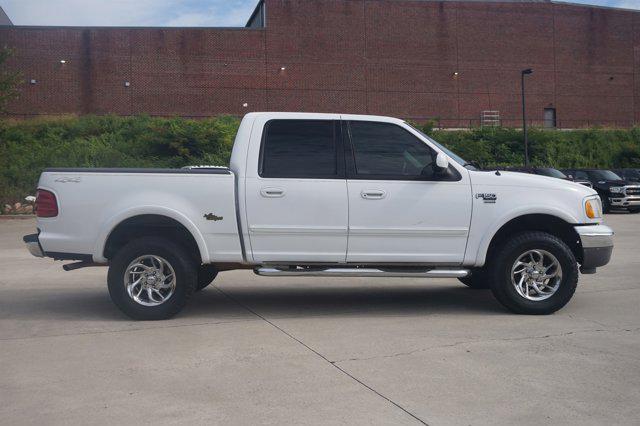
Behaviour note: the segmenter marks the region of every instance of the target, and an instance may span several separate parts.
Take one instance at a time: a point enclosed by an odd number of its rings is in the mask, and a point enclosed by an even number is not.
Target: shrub
[[[224,165],[228,163],[233,142],[239,123],[237,118],[225,116],[202,120],[189,120],[177,118],[154,118],[146,116],[130,117],[106,116],[85,116],[23,121],[0,121],[0,202],[7,203],[22,201],[25,196],[34,194],[38,178],[43,169],[49,167],[180,167],[191,164],[209,164]]]
[[[101,116],[78,117],[46,118],[23,121],[0,120],[0,203],[11,203],[23,200],[25,196],[34,194],[38,177],[45,167],[180,167],[191,164],[228,165],[233,142],[239,123],[238,118],[226,116],[200,120],[172,118]],[[640,127],[629,130],[592,129],[571,131],[532,129],[530,133],[530,154],[533,165],[563,168],[576,167],[640,167]],[[434,121],[417,126],[469,161],[475,161],[485,167],[516,165],[522,164],[524,153],[522,132],[516,129],[487,127],[458,131],[436,130]]]
[[[532,165],[562,168],[602,168],[631,167],[638,167],[640,156],[640,128],[625,130],[595,129],[565,131],[560,130],[532,129],[529,134],[529,154]],[[431,135],[437,140],[469,161],[476,161],[484,167],[522,165],[524,161],[524,138],[521,130],[514,129],[485,127],[461,131],[434,130]]]

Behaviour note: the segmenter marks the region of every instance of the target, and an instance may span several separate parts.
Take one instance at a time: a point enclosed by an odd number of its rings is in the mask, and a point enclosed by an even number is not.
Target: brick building
[[[520,71],[531,67],[535,72],[527,78],[527,118],[537,125],[556,125],[567,128],[589,125],[630,126],[640,120],[640,13],[627,10],[557,3],[548,0],[422,1],[384,0],[261,0],[245,28],[160,28],[0,26],[0,43],[14,47],[16,52],[9,66],[22,72],[21,97],[9,106],[11,115],[109,113],[199,117],[262,110],[312,111],[381,114],[420,120],[438,118],[445,127],[464,127],[479,124],[483,113],[488,123],[496,115],[504,125],[519,126],[521,122]]]

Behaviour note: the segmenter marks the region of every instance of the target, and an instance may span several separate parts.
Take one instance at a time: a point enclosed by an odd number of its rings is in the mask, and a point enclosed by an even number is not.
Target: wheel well
[[[110,259],[126,244],[135,239],[146,236],[158,236],[167,238],[185,247],[188,251],[199,264],[202,261],[200,252],[197,244],[191,232],[176,220],[162,215],[139,215],[127,219],[118,224],[111,232],[106,242],[103,253],[105,258]]]
[[[572,225],[562,219],[552,215],[542,214],[531,214],[518,217],[511,220],[502,226],[494,236],[491,241],[488,249],[486,259],[490,259],[494,251],[501,246],[504,242],[517,233],[525,231],[539,231],[546,232],[559,238],[571,249],[577,261],[582,263],[582,253],[579,236]]]

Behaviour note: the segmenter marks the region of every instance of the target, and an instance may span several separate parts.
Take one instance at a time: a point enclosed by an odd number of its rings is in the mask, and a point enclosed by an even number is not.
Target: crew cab
[[[108,266],[108,289],[113,302],[131,318],[147,320],[168,318],[181,310],[193,293],[209,285],[220,270],[253,269],[257,275],[278,276],[457,278],[471,288],[490,288],[498,301],[511,311],[523,314],[550,314],[568,303],[576,289],[579,273],[592,273],[609,262],[613,247],[613,231],[602,223],[601,202],[594,189],[553,178],[509,172],[473,170],[464,160],[402,120],[389,117],[309,113],[249,113],[243,118],[236,136],[229,168],[143,169],[46,169],[39,179],[37,200],[37,233],[23,237],[33,255],[80,262],[64,265],[67,270],[96,265]]]
[[[610,170],[590,169],[571,169],[564,172],[576,179],[586,179],[590,181],[593,187],[600,196],[603,203],[603,209],[606,214],[613,208],[627,209],[630,213],[636,213],[640,212],[640,183],[636,182],[627,181],[617,174]]]

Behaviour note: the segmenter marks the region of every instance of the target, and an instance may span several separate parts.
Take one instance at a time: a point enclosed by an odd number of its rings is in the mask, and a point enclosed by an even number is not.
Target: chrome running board
[[[326,277],[398,277],[421,278],[460,278],[468,276],[471,273],[466,269],[449,269],[389,268],[353,267],[339,267],[335,268],[309,267],[270,266],[268,267],[259,267],[253,270],[257,275],[264,276],[303,276]]]

